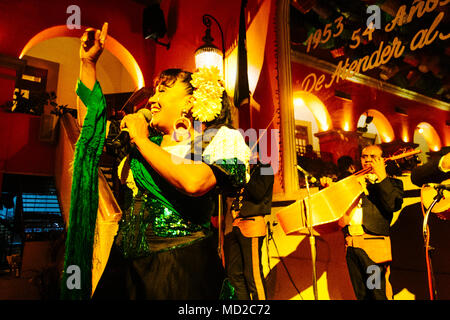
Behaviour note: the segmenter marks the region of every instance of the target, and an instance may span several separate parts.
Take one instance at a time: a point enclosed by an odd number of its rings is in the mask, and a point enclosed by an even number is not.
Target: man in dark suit
[[[430,183],[440,183],[445,180],[450,179],[450,146],[446,146],[448,147],[443,147],[437,155],[438,156],[433,157],[425,164],[421,166],[414,168],[411,173],[411,181],[416,185],[420,187],[425,184]]]
[[[357,300],[365,300],[369,299],[378,300],[393,299],[392,288],[389,281],[389,266],[392,261],[390,239],[390,225],[394,212],[400,209],[403,201],[403,184],[401,180],[388,177],[386,171],[381,148],[375,144],[362,149],[361,162],[363,168],[371,168],[371,172],[365,176],[366,193],[362,195],[360,200],[352,210],[350,214],[344,217],[344,226],[343,230],[345,237],[347,266]]]
[[[261,249],[266,233],[264,215],[270,214],[271,210],[274,178],[273,170],[269,164],[263,164],[259,162],[251,169],[251,176],[248,183],[232,204],[231,211],[233,220],[231,232],[225,235],[224,242],[225,267],[230,281],[235,290],[237,299],[242,300],[266,300],[266,292],[261,263]]]

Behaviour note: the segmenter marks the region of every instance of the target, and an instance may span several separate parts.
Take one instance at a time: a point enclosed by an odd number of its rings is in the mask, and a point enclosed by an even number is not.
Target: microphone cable
[[[432,269],[432,263],[430,259],[430,248],[429,244],[430,236],[429,227],[427,223],[426,228],[426,233],[424,241],[425,243],[425,253],[427,272],[427,279],[429,291],[430,300],[434,300],[437,295],[436,291],[434,287],[435,280]],[[422,186],[421,191],[421,207],[424,218],[426,217],[426,212],[424,207],[423,194],[424,186]]]
[[[291,283],[295,289],[301,300],[304,300],[291,275],[283,259],[280,254],[275,240],[273,236],[273,233],[270,227],[270,222],[267,223],[268,230],[267,249],[268,255],[268,259],[270,259],[269,256],[269,248],[268,244],[271,239],[273,242],[278,255],[278,257],[284,268],[286,272]]]

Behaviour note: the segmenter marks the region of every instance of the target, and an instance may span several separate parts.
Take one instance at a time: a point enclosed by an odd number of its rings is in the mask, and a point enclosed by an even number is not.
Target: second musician
[[[365,176],[366,191],[360,198],[349,214],[344,216],[342,225],[345,241],[347,266],[355,295],[358,300],[388,300],[393,299],[392,288],[389,281],[390,265],[392,259],[390,237],[390,225],[393,217],[393,213],[401,208],[403,201],[403,185],[402,181],[387,176],[381,147],[377,145],[370,145],[363,149],[361,155],[361,164],[364,169],[371,168],[370,173]],[[376,273],[379,275],[378,279],[373,278],[373,281],[368,281],[370,276]],[[322,185],[326,182],[321,180]]]

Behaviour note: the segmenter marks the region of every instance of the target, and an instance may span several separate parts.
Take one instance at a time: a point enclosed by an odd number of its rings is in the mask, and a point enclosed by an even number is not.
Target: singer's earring
[[[180,142],[182,141],[190,138],[190,134],[191,122],[186,116],[186,112],[182,111],[181,117],[177,119],[174,124],[174,128],[173,137],[175,141]]]

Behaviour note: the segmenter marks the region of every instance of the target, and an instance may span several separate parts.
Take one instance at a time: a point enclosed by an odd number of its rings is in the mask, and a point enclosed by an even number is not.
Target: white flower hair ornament
[[[206,67],[200,68],[192,74],[192,79],[190,82],[195,89],[193,93],[194,100],[192,109],[191,111],[194,118],[199,120],[202,122],[209,122],[215,119],[220,114],[222,107],[222,95],[224,90],[225,90],[221,82],[220,72],[218,68],[214,66],[210,68]]]

